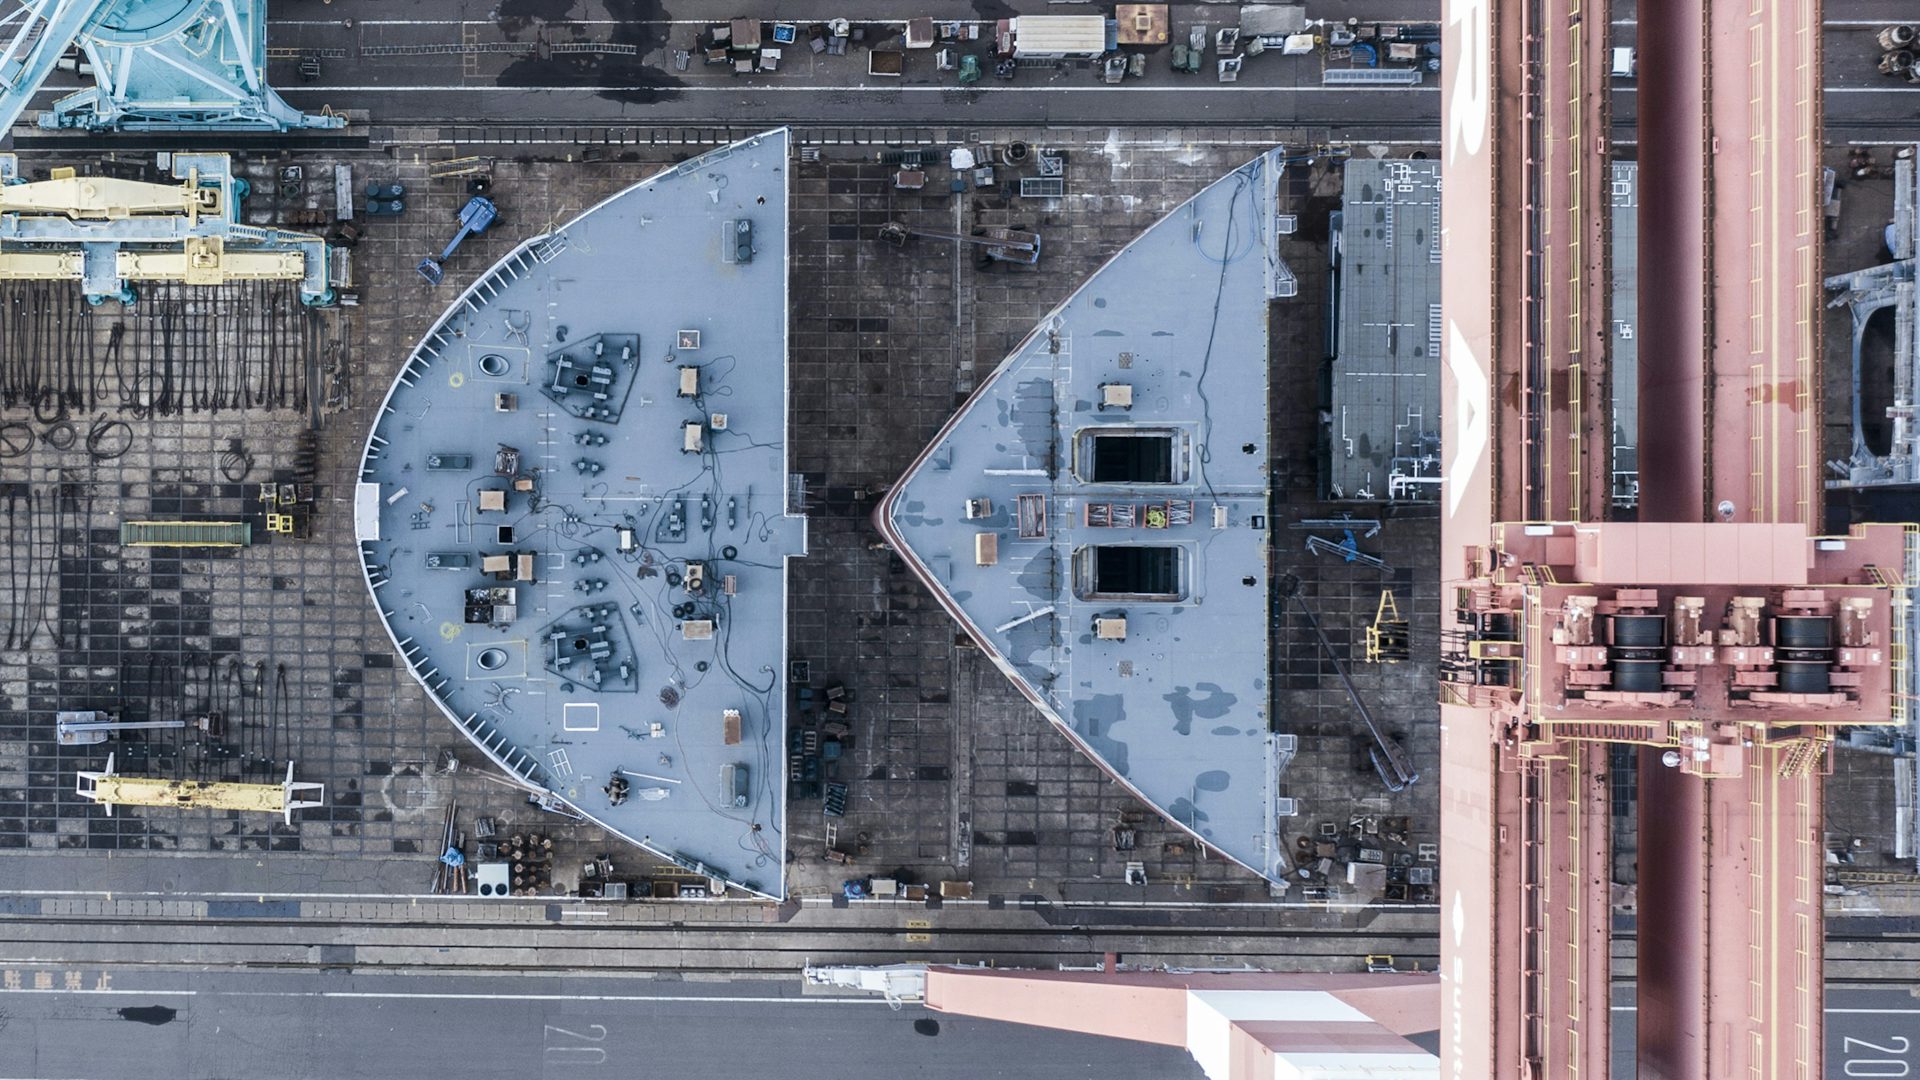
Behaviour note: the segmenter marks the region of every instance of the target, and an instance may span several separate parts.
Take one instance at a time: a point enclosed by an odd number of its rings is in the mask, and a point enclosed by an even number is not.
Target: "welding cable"
[[[268,356],[269,363],[264,391],[265,402],[275,409],[285,409],[288,404],[288,369],[299,354],[293,347],[295,342],[289,340],[285,292],[277,289],[273,295],[271,317],[268,321],[273,347]]]
[[[71,408],[85,410],[86,389],[91,374],[84,361],[82,337],[78,330],[78,323],[70,314],[70,308],[63,303],[58,309],[63,340],[61,354],[65,362],[65,404]]]
[[[173,313],[170,308],[160,311],[156,326],[149,330],[150,338],[157,333],[159,371],[155,375],[156,388],[151,391],[149,400],[154,416],[169,416],[173,410],[174,357],[172,323]]]
[[[238,362],[241,373],[236,398],[244,407],[257,408],[269,406],[271,376],[277,345],[273,332],[276,321],[269,307],[270,301],[263,282],[248,283],[243,317],[254,324],[245,340],[264,343],[264,348],[242,352]]]
[[[40,564],[42,569],[40,622],[45,624],[57,648],[64,648],[66,643],[60,629],[58,611],[55,602],[55,579],[60,563],[60,542],[63,519],[67,516],[65,509],[70,501],[67,483],[54,484],[50,524],[49,551]]]
[[[29,305],[27,309],[23,337],[26,345],[23,355],[26,365],[24,391],[29,403],[37,401],[40,388],[41,353],[38,332],[44,316],[44,304],[39,285],[35,283],[31,288]]]
[[[41,436],[42,443],[58,451],[64,451],[72,448],[78,440],[77,431],[71,422],[63,420],[50,426]]]
[[[247,749],[246,726],[243,721],[241,707],[244,701],[244,688],[239,679],[240,662],[237,656],[229,656],[227,660],[226,676],[222,681],[220,691],[221,709],[227,729],[236,733],[229,743],[234,749],[233,759],[240,774],[244,777],[250,755]]]
[[[36,420],[43,424],[52,424],[64,419],[66,414],[65,404],[52,386],[46,386],[39,389],[34,399],[32,411]]]
[[[218,467],[223,477],[233,483],[242,483],[250,473],[255,463],[255,457],[245,449],[240,439],[234,438],[229,440],[227,447],[218,460]]]
[[[17,619],[21,609],[18,581],[18,552],[16,522],[17,491],[9,490],[6,495],[5,513],[6,518],[8,578],[7,593],[8,611],[7,634],[5,648],[9,650],[15,648],[17,635]]]
[[[232,325],[227,321],[220,293],[216,292],[213,298],[214,310],[204,325],[195,325],[190,332],[199,363],[199,392],[195,405],[195,411],[220,412],[225,403],[227,383],[225,365],[221,363],[222,352],[218,346],[230,336],[238,337],[244,334],[244,328],[238,328],[239,334],[214,332],[214,327],[228,328]]]
[[[24,580],[26,586],[22,606],[22,622],[31,616],[35,616],[31,623],[26,623],[21,648],[31,649],[38,636],[39,624],[34,594],[35,576],[39,556],[38,545],[37,510],[39,495],[37,490],[29,488],[26,503],[26,534],[27,544]]]
[[[85,444],[90,455],[96,461],[115,460],[127,453],[134,440],[132,429],[125,421],[111,420],[102,417],[95,420],[90,428]]]
[[[106,372],[111,372],[114,386],[120,408],[125,412],[137,409],[139,401],[128,384],[124,362],[124,341],[126,326],[125,321],[116,321],[109,327],[102,367],[103,379]]]
[[[209,327],[192,324],[185,328],[190,344],[191,367],[195,391],[191,401],[191,410],[195,412],[205,411],[217,413],[219,388],[213,381],[219,374],[213,351],[213,343],[216,336]]]
[[[285,752],[291,755],[293,748],[293,740],[291,726],[292,715],[291,696],[285,662],[276,663],[276,690],[275,709],[276,721],[272,734],[276,752],[279,748],[279,740],[284,733],[286,740]],[[280,755],[277,751],[273,756],[277,761]]]
[[[0,459],[9,459],[21,456],[29,452],[36,440],[32,429],[24,422],[15,421],[0,424]]]
[[[89,383],[86,403],[83,411],[89,411],[96,407],[106,396],[106,371],[103,365],[98,338],[91,325],[87,325],[81,336],[86,357],[86,366],[89,373]]]

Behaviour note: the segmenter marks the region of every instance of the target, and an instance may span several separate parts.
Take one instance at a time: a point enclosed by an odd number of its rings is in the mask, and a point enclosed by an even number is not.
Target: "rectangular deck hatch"
[[[1090,483],[1135,484],[1169,484],[1175,482],[1175,437],[1171,431],[1121,431],[1107,430],[1087,433],[1082,455],[1083,468],[1082,479]]]
[[[1125,599],[1159,601],[1178,601],[1184,596],[1181,580],[1180,548],[1173,546],[1129,545],[1098,545],[1082,549],[1076,556],[1075,589],[1082,599]]]

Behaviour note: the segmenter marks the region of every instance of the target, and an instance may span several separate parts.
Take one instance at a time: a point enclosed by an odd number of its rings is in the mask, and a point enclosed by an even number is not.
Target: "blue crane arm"
[[[10,13],[0,4],[0,34],[6,35],[0,48],[0,133],[10,129],[25,111],[30,100],[54,70],[57,63],[79,37],[116,0],[30,0]]]
[[[497,219],[497,210],[491,202],[483,197],[474,197],[462,210],[459,216],[461,227],[443,251],[439,261],[448,261],[467,237],[484,232]]]
[[[465,239],[475,231],[471,223],[464,223],[445,248],[442,253],[439,260],[443,263],[449,260]]]

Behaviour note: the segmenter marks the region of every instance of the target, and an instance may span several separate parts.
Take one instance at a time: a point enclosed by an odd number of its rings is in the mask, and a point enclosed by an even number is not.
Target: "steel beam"
[[[0,132],[14,125],[67,50],[77,45],[94,71],[95,85],[62,97],[39,119],[42,127],[99,130],[280,130],[344,127],[344,119],[330,114],[310,115],[293,108],[264,82],[266,0],[0,0],[0,50]]]

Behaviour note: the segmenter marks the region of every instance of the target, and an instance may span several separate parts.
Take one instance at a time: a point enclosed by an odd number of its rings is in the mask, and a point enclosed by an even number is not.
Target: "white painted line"
[[[703,19],[636,19],[632,20],[566,19],[567,25],[603,26],[679,26],[684,25],[711,26],[727,20]],[[354,20],[355,27],[376,26],[418,26],[422,27],[463,26],[493,27],[499,24],[490,20],[469,20],[399,19],[395,20]],[[271,18],[268,26],[315,26],[343,28],[343,20],[298,20]],[[862,20],[863,25],[907,26],[908,20]],[[951,20],[941,19],[940,24],[957,23],[961,25],[990,26],[994,22],[983,20]]]
[[[516,1002],[576,1002],[629,1003],[642,1002],[780,1005],[785,1004],[835,1004],[888,1005],[884,997],[767,997],[695,996],[539,994],[420,992],[278,991],[210,991],[209,996],[392,1000],[505,1001]]]
[[[201,991],[191,990],[144,990],[122,989],[57,989],[22,988],[15,990],[0,990],[0,1001],[9,996],[25,994],[56,994],[111,996],[133,996],[140,997],[167,996],[171,997],[188,996],[198,996]]]
[[[1920,1017],[1920,1009],[1821,1009],[1830,1016],[1836,1013],[1858,1013],[1872,1017]],[[1638,1009],[1632,1005],[1615,1005],[1612,1010],[1616,1013],[1638,1013]]]
[[[1827,28],[1881,28],[1892,24],[1899,20],[1832,19],[1822,20],[1822,27]],[[1610,25],[1618,27],[1637,25],[1637,20],[1629,18],[1611,20]]]
[[[1885,86],[1822,86],[1822,92],[1827,94],[1842,93],[1903,93],[1914,92],[1920,89],[1910,85],[1897,84]],[[1637,87],[1629,86],[1617,86],[1612,89],[1614,94],[1637,94]],[[1394,89],[1411,89],[1405,87],[1393,88]]]
[[[742,84],[656,87],[617,85],[508,86],[453,84],[424,86],[418,85],[313,85],[281,88],[308,94],[340,92],[499,92],[514,93],[565,91],[597,94],[612,91],[651,91],[668,95],[692,92],[738,94],[762,92],[861,93],[932,93],[943,94],[1012,93],[1079,93],[1106,94],[1120,92],[1183,94],[1206,93],[1248,94],[1269,93],[1439,93],[1439,86],[1325,86],[1253,87],[1230,85],[1206,86],[1062,86],[1058,87],[913,85],[902,86]],[[568,120],[546,123],[588,126],[588,121]],[[62,88],[42,87],[43,91]]]
[[[7,892],[11,896],[74,899],[194,901],[238,899],[259,901],[276,900],[309,900],[317,902],[403,901],[415,906],[425,903],[457,902],[480,906],[503,904],[500,900],[470,896],[419,894],[352,894],[300,892],[125,893],[97,890],[18,889]],[[1085,900],[1049,902],[1048,906],[1057,909],[1094,908],[1133,909],[1165,909],[1302,908],[1320,910],[1364,910],[1427,911],[1438,910],[1439,904],[1378,903],[1373,905],[1259,901],[1247,902]],[[876,899],[861,901],[861,906],[922,907],[918,901]],[[727,898],[710,898],[703,900],[679,900],[678,904],[703,903],[712,905],[749,902]],[[986,906],[986,899],[945,899],[946,906]],[[40,916],[0,915],[0,923],[15,919],[57,920],[65,915]],[[797,897],[804,905],[829,906],[832,897]],[[578,906],[588,906],[588,902],[576,899],[559,901]],[[543,908],[550,900],[537,905],[520,905]]]

